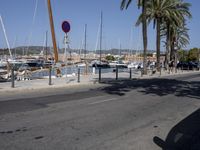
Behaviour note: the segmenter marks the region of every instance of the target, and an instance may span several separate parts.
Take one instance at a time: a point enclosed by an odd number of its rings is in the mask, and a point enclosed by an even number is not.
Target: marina
[[[28,53],[36,50],[30,50],[31,47],[30,44],[25,47],[23,47],[23,51],[20,55],[16,53],[16,48],[11,48],[6,32],[6,30],[2,16],[1,16],[0,20],[7,46],[7,51],[2,51],[8,55],[2,55],[0,62],[0,72],[1,82],[11,81],[12,75],[14,76],[13,79],[18,80],[31,80],[44,78],[48,78],[50,73],[52,77],[61,77],[76,76],[79,70],[81,75],[94,74],[98,74],[100,69],[103,73],[115,72],[117,67],[117,71],[129,71],[128,69],[133,68],[128,64],[131,64],[131,61],[137,61],[137,55],[132,53],[127,53],[122,55],[121,44],[120,45],[120,51],[116,54],[111,54],[108,55],[104,53],[102,44],[103,40],[103,12],[101,12],[100,17],[100,22],[98,31],[95,51],[87,51],[87,24],[85,24],[84,31],[84,38],[83,43],[84,47],[81,55],[81,49],[78,54],[77,52],[72,52],[70,46],[69,33],[71,28],[69,21],[62,21],[62,29],[64,33],[64,49],[60,52],[56,38],[54,25],[53,14],[50,0],[47,0],[47,6],[48,10],[49,22],[51,33],[53,47],[48,47],[48,41],[47,43],[48,36],[48,32],[45,32],[44,45],[38,49],[39,53],[30,55]],[[32,24],[36,23],[35,22],[35,18],[38,10],[38,0],[36,0]],[[110,55],[113,55],[115,61],[107,60],[106,57]],[[136,73],[138,68],[134,68]],[[124,57],[126,59],[121,59]],[[132,57],[133,59],[129,59]],[[53,51],[50,50],[53,49]]]
[[[0,150],[162,150],[200,150],[200,45],[198,32],[200,24],[199,20],[200,16],[199,10],[200,0],[121,0],[117,1],[111,0],[19,0],[0,0]]]
[[[103,13],[101,10],[100,17],[100,21],[97,36],[95,51],[88,51],[87,48],[88,42],[87,44],[88,27],[85,23],[84,30],[84,38],[82,44],[83,47],[79,50],[73,52],[73,50],[70,46],[70,35],[71,25],[69,21],[65,20],[62,23],[61,27],[64,34],[63,44],[64,48],[59,48],[54,25],[53,13],[51,4],[51,0],[47,0],[48,17],[51,34],[52,46],[47,46],[49,45],[48,40],[48,31],[45,32],[44,42],[43,46],[39,47],[32,47],[29,42],[27,46],[21,47],[21,51],[14,47],[11,48],[7,34],[6,26],[4,24],[4,19],[0,15],[1,26],[3,30],[5,41],[6,41],[7,49],[3,51],[4,55],[1,55],[0,64],[0,82],[11,81],[11,77],[15,80],[32,80],[46,78],[50,75],[55,78],[72,76],[76,76],[77,74],[84,75],[91,74],[110,73],[118,71],[127,72],[131,69],[135,72],[140,72],[143,67],[142,62],[143,57],[141,57],[137,50],[134,52],[130,49],[124,52],[123,52],[120,39],[119,49],[114,53],[108,53],[108,51],[103,49],[103,18]],[[35,0],[35,4],[34,13],[32,20],[32,25],[35,24],[39,1]],[[156,56],[147,58],[149,61],[156,62]],[[29,41],[31,39],[32,30],[31,32]],[[38,52],[36,53],[29,54],[32,52]],[[21,52],[19,55],[19,51]],[[165,58],[163,57],[161,60]]]

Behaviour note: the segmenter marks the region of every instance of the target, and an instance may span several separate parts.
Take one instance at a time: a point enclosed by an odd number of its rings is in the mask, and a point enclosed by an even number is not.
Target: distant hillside
[[[12,54],[16,54],[15,53],[18,55],[25,55],[40,54],[43,49],[45,53],[46,52],[46,48],[41,46],[28,46],[30,47],[26,46],[21,46],[19,47],[18,47],[11,49]],[[0,55],[9,55],[9,53],[8,49],[0,49]],[[47,52],[49,55],[50,51],[50,47],[47,48]]]
[[[19,55],[25,55],[40,54],[44,49],[44,53],[46,53],[46,47],[40,46],[28,46],[30,47],[24,46],[19,46],[21,47],[17,47],[13,49],[11,49],[11,51],[13,54],[15,53]],[[139,51],[134,50],[122,49],[123,50],[115,49],[112,49],[108,50],[101,50],[101,53],[104,54],[120,55],[121,53],[121,55],[128,54],[134,54]],[[79,54],[81,52],[83,55],[84,51],[84,50],[71,49],[67,49],[68,52],[72,52],[73,54],[73,52]],[[0,49],[0,55],[9,55],[9,53],[8,49]],[[47,54],[52,54],[53,52],[53,48],[51,47],[47,47]],[[64,48],[60,49],[59,48],[59,53],[64,53]],[[148,50],[148,53],[152,53],[156,51],[150,50]],[[87,49],[86,53],[90,53],[95,51],[88,51]],[[96,53],[99,54],[100,54],[100,50],[97,50]],[[143,52],[141,51],[140,51],[141,53]]]

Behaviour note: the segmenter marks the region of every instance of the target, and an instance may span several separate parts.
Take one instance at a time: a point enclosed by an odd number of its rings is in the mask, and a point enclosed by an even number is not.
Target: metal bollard
[[[49,72],[49,85],[52,85],[51,77],[51,73],[52,69],[50,65]]]
[[[132,79],[132,68],[130,68],[130,74],[129,78]]]
[[[118,67],[116,65],[116,80],[118,80]]]
[[[99,67],[99,84],[101,81],[101,67]]]
[[[93,67],[92,70],[92,74],[95,75],[95,67]]]
[[[161,70],[162,68],[160,66],[159,70],[160,68],[159,72],[160,70],[160,77],[161,75]]]
[[[78,68],[78,81],[76,82],[80,83],[80,68]]]
[[[12,67],[11,74],[11,87],[14,88],[15,86],[15,82],[14,71],[14,67]]]
[[[141,77],[143,77],[143,69],[141,69]]]

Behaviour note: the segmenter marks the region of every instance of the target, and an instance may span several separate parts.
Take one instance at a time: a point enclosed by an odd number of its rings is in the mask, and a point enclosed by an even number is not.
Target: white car
[[[128,68],[138,69],[143,68],[143,64],[138,62],[133,62],[129,64],[128,63]]]

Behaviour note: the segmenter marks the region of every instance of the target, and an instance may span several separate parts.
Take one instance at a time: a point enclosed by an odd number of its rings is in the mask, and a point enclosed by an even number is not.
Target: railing
[[[16,74],[13,70],[11,73],[12,73],[7,81],[10,81],[11,83],[11,88],[18,87],[22,87],[24,86],[26,82],[31,84],[26,84],[27,87],[31,87],[36,85],[38,82],[38,84],[47,85],[72,84],[87,83],[91,82],[95,83],[98,82],[100,83],[106,81],[114,81],[129,80],[137,78],[146,77],[157,77],[165,75],[173,74],[179,74],[190,71],[179,68],[176,73],[174,69],[169,72],[163,68],[162,68],[160,72],[156,72],[156,68],[149,68],[147,71],[147,75],[144,75],[142,69],[118,68],[120,67],[110,68],[94,68],[90,67],[87,74],[85,74],[85,67],[74,67],[67,70],[62,70],[63,75],[60,77],[55,77],[55,68],[46,69],[45,72],[39,72],[37,75],[41,76],[39,77],[33,76],[34,72],[26,71],[20,74]],[[39,80],[34,80],[36,79],[41,79]],[[2,81],[4,80],[0,81],[0,82],[4,82]],[[6,83],[10,84],[9,82]]]

